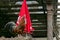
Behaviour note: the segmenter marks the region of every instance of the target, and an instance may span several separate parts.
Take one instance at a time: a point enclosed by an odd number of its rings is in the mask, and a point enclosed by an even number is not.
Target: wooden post
[[[53,5],[50,4],[49,6],[47,3],[47,40],[53,40]]]

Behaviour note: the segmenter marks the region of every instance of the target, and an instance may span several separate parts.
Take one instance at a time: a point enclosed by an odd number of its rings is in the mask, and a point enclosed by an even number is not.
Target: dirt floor
[[[10,38],[2,36],[1,38],[0,36],[0,40],[47,40],[47,37],[41,37],[37,38],[36,36],[36,38],[28,36],[25,36],[19,35],[15,37],[10,37]],[[53,40],[56,40],[56,37],[54,37]]]
[[[7,38],[1,37],[0,40],[48,40],[45,38],[37,38],[27,39],[23,37],[19,37],[11,38]]]
[[[5,36],[0,37],[0,40],[33,40],[31,38],[27,36],[28,37],[26,37],[19,35],[18,36],[9,38],[3,37]]]
[[[47,40],[46,36],[45,38],[38,38],[26,39],[25,37],[21,36],[18,37],[13,37],[15,38],[11,37],[11,38],[0,37],[0,40]],[[56,40],[56,38],[53,38],[53,40]]]

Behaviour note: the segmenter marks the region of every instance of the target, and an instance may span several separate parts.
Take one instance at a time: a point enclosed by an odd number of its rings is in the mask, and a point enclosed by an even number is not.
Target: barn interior
[[[59,15],[60,15],[60,14],[57,14],[57,10],[55,9],[57,9],[57,5],[60,5],[58,2],[57,4],[57,0],[28,0],[27,1],[26,0],[28,7],[31,18],[32,22],[32,27],[36,28],[35,29],[33,32],[32,36],[45,37],[47,36],[47,26],[48,28],[47,23],[47,4],[50,5],[50,4],[55,5],[52,7],[54,7],[53,11],[54,9],[54,16],[53,14],[54,18],[54,23],[58,22],[55,20],[60,18],[56,16]],[[6,23],[12,21],[16,22],[18,17],[18,14],[20,10],[21,6],[23,2],[23,0],[0,0],[0,35],[4,34],[5,32],[4,33],[3,29]],[[58,10],[60,10],[59,8]],[[56,19],[56,17],[57,17],[57,18]]]

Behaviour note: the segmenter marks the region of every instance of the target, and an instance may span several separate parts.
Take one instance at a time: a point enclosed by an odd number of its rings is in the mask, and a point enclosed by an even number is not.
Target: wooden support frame
[[[48,5],[47,3],[47,40],[53,40],[53,5],[52,4]]]

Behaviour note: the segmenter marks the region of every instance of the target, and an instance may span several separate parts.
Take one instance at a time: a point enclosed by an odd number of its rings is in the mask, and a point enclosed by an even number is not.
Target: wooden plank
[[[53,5],[52,4],[48,5],[47,3],[47,11],[48,9],[47,13],[48,11],[47,16],[47,24],[48,28],[47,35],[47,40],[53,40],[53,24],[52,26],[53,22],[53,13],[52,8],[53,10]]]
[[[47,27],[34,27],[35,30],[47,30]]]
[[[19,12],[21,10],[19,9],[14,9],[16,10],[12,9],[14,10],[10,9],[9,11],[9,7],[8,9],[0,9],[1,12]],[[40,12],[38,11],[44,12],[44,9],[29,9],[30,12]]]

